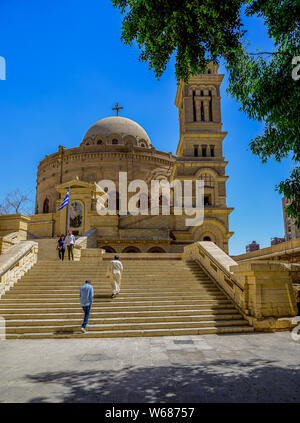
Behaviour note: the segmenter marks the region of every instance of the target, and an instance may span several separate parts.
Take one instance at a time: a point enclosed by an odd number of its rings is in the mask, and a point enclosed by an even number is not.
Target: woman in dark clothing
[[[58,241],[57,248],[59,252],[59,259],[63,261],[64,260],[65,250],[65,236],[63,235],[61,235]]]

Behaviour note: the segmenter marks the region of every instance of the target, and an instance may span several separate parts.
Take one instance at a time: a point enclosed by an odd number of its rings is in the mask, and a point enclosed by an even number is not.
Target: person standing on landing
[[[74,256],[73,252],[75,244],[75,236],[69,231],[65,241],[66,241],[67,248],[68,252],[68,258],[70,262],[71,258],[74,262]]]
[[[61,235],[58,241],[57,248],[59,255],[59,259],[63,261],[64,260],[65,250],[65,236],[63,235]]]
[[[113,291],[112,296],[113,299],[117,294],[120,294],[121,280],[123,270],[123,266],[117,255],[116,255],[114,259],[110,262],[108,267],[106,276],[111,279],[111,283]]]
[[[85,284],[80,288],[80,302],[84,312],[84,319],[81,328],[82,333],[86,333],[86,327],[88,324],[89,317],[92,304],[93,303],[94,293],[93,287],[90,280],[86,280]]]

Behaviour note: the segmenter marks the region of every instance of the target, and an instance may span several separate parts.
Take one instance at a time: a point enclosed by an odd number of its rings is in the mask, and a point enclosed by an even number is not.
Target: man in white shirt
[[[106,276],[111,279],[111,283],[113,291],[112,296],[113,299],[118,293],[119,295],[121,284],[121,279],[123,270],[123,266],[118,256],[115,256],[114,260],[110,262],[108,267]]]
[[[75,244],[75,236],[69,232],[68,231],[68,235],[67,235],[65,240],[67,247],[68,252],[68,256],[69,260],[74,260],[74,256],[73,252]]]

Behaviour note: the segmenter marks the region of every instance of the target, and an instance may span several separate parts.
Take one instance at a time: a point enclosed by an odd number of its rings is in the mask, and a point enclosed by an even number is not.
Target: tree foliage
[[[190,74],[197,74],[205,71],[207,63],[211,61],[216,62],[218,58],[223,57],[227,59],[239,46],[244,32],[241,25],[240,10],[242,0],[122,0],[112,0],[113,5],[120,8],[125,15],[122,27],[122,40],[127,44],[132,45],[135,40],[141,50],[140,60],[148,63],[150,68],[154,70],[156,76],[161,77],[173,53],[176,52],[176,61],[175,70],[177,78],[187,80]]]
[[[270,52],[262,52],[248,53],[242,48],[237,51],[234,58],[226,65],[229,72],[229,93],[238,100],[244,113],[251,119],[255,119],[264,123],[264,130],[251,141],[250,145],[251,151],[259,157],[263,163],[272,158],[278,161],[290,156],[296,165],[289,179],[280,183],[276,189],[289,200],[290,204],[286,209],[287,215],[295,218],[300,228],[300,169],[297,165],[300,160],[300,81],[295,81],[292,77],[293,66],[292,61],[293,57],[300,55],[300,28],[299,24],[300,8],[300,3],[292,0],[275,1],[267,0],[251,1],[245,12],[250,16],[257,15],[263,18],[267,26],[269,35],[274,43],[274,50]]]
[[[162,75],[173,53],[176,53],[175,73],[178,80],[182,79],[188,81],[189,76],[205,71],[208,61],[218,62],[221,58],[225,59],[227,69],[229,73],[229,93],[239,101],[242,110],[249,118],[264,122],[264,131],[250,142],[251,151],[264,162],[272,158],[278,161],[290,156],[296,164],[289,179],[282,182],[277,188],[291,203],[286,210],[288,215],[295,218],[300,227],[299,206],[299,188],[300,132],[299,128],[300,118],[300,81],[295,81],[292,77],[292,58],[300,55],[300,1],[294,0],[112,0],[113,5],[120,8],[124,16],[122,30],[122,40],[131,46],[135,40],[141,51],[140,59],[148,63],[158,78]],[[274,50],[267,52],[248,52],[245,46],[245,30],[241,22],[242,10],[249,17],[258,16],[263,18],[268,30],[269,37],[273,40]]]

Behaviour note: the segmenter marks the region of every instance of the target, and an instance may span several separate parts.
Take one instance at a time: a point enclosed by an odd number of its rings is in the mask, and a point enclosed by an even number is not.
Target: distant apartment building
[[[252,243],[247,245],[246,246],[246,251],[247,253],[250,252],[257,250],[261,249],[260,248],[260,246],[257,242],[256,244],[256,241],[252,241]]]
[[[271,239],[271,246],[279,244],[285,242],[285,238],[275,237]]]
[[[285,208],[288,204],[287,200],[284,196],[282,200],[283,214],[284,221],[285,239],[286,241],[300,237],[300,230],[295,224],[295,220],[292,218],[287,216],[285,212]]]

